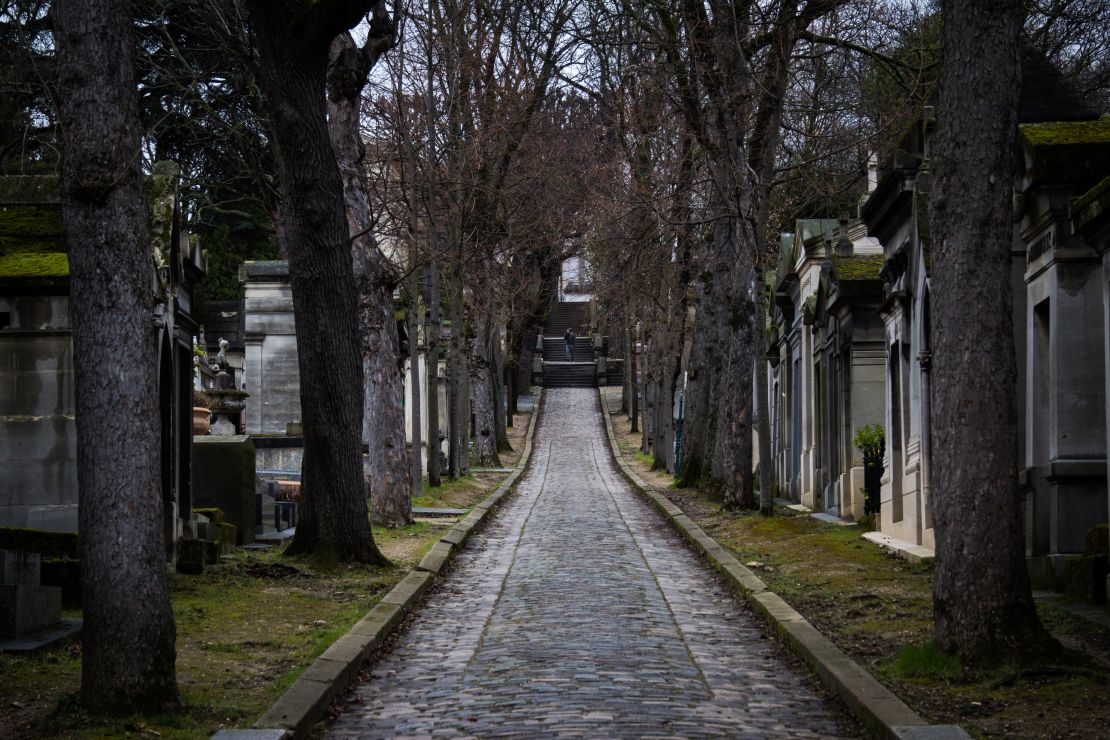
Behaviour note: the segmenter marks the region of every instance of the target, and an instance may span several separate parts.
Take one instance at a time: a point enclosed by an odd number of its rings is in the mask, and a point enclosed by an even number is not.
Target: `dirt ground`
[[[640,434],[630,434],[627,415],[612,415],[622,454],[647,482],[665,495],[826,635],[930,722],[959,724],[975,737],[1035,738],[1110,738],[1110,631],[1053,606],[1039,603],[1039,615],[1061,644],[1059,654],[1046,664],[1035,666],[1002,665],[971,670],[928,646],[932,633],[932,564],[912,565],[886,553],[862,537],[860,528],[831,525],[780,507],[773,518],[723,511],[719,502],[696,491],[674,487],[674,478],[664,471],[650,469],[650,461],[639,450]]]
[[[185,708],[178,714],[111,718],[89,716],[80,709],[75,698],[80,685],[80,642],[29,658],[0,654],[0,738],[75,737],[141,737],[204,738],[223,727],[248,727],[291,684],[294,678],[417,564],[422,556],[457,519],[447,518],[420,522],[399,530],[374,529],[375,540],[393,567],[340,566],[332,570],[320,571],[301,559],[283,557],[279,551],[242,551],[199,576],[170,575],[171,597],[177,631],[177,678]],[[508,473],[479,473],[426,492],[414,505],[468,509],[480,501],[502,482]],[[512,467],[520,459],[530,414],[517,414],[509,436],[514,451],[502,455],[503,466]],[[79,611],[65,616],[80,617]]]

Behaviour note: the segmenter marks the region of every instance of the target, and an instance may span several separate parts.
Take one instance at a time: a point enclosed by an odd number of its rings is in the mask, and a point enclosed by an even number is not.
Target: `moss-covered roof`
[[[66,254],[60,204],[37,203],[25,204],[12,197],[18,203],[0,206],[0,284],[14,283],[39,285],[65,282],[69,274],[68,259]],[[3,178],[7,181],[25,178]]]
[[[1023,137],[1032,147],[1106,143],[1110,143],[1110,118],[1090,121],[1055,122],[1020,125],[1020,131]]]
[[[0,286],[9,282],[17,282],[23,285],[45,285],[63,283],[69,278],[68,254],[55,252],[44,253],[17,253],[0,256]]]
[[[834,274],[839,281],[856,281],[879,280],[884,261],[883,255],[855,255],[851,256],[831,257]]]
[[[69,269],[62,218],[58,178],[54,176],[0,176],[0,285],[40,286],[47,285],[63,285],[68,281]],[[154,165],[153,173],[143,178],[143,189],[148,203],[152,246],[159,265],[165,264],[170,252],[177,166],[171,162],[159,162]]]
[[[1039,123],[1019,126],[1020,136],[1027,153],[1026,159],[1027,177],[1037,182],[1070,183],[1089,186],[1110,172],[1110,119],[1088,121]]]

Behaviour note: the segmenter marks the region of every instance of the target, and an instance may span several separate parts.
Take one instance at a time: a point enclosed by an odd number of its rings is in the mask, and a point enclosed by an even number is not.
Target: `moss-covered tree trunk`
[[[931,338],[934,353],[933,432],[934,495],[932,500],[937,547],[934,586],[935,637],[938,645],[967,659],[1006,659],[1043,650],[1051,641],[1036,615],[1025,562],[1022,520],[1016,480],[1016,375],[1010,275],[1011,263],[1013,147],[1020,90],[1019,42],[1025,5],[1019,0],[948,0],[942,3],[942,40],[944,52],[932,190],[933,284]]]
[[[140,168],[140,129],[132,54],[133,45],[129,4],[115,0],[62,0],[52,7],[58,58],[58,82],[62,159],[62,210],[70,268],[70,299],[74,352],[83,615],[81,700],[89,708],[116,711],[165,710],[178,704],[175,674],[175,631],[167,584],[160,484],[157,368],[158,356],[151,290],[153,264]]]

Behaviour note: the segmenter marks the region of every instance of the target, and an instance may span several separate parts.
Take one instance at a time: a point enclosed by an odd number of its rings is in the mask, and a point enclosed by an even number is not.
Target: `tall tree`
[[[357,2],[293,0],[247,0],[250,32],[257,55],[254,71],[265,101],[281,187],[279,235],[288,256],[296,322],[301,398],[305,442],[302,475],[305,497],[295,537],[287,552],[371,563],[386,562],[374,543],[368,514],[361,456],[361,427],[364,395],[360,346],[359,311],[342,180],[330,139],[325,110],[325,94],[329,47],[336,36],[352,28],[373,6],[371,0]]]
[[[409,459],[406,446],[403,363],[392,294],[400,281],[396,270],[380,249],[372,232],[366,164],[366,149],[361,134],[360,119],[362,92],[369,74],[383,53],[395,45],[396,25],[383,0],[375,1],[367,40],[359,47],[348,32],[340,34],[332,43],[328,74],[328,122],[331,140],[342,177],[358,297],[361,358],[365,388],[363,428],[368,447],[367,465],[371,503],[371,516],[374,521],[394,528],[412,523]]]
[[[931,201],[934,255],[931,341],[934,353],[933,460],[935,479],[933,506],[937,552],[934,586],[935,637],[940,647],[969,659],[1006,657],[1038,651],[1051,641],[1035,613],[1025,561],[1023,532],[1016,477],[1016,375],[1011,303],[1012,174],[1020,82],[1019,40],[1024,10],[1022,0],[948,0],[942,3],[942,70]]]
[[[122,0],[62,0],[54,6],[62,160],[63,220],[70,260],[77,430],[77,459],[84,623],[81,697],[87,706],[115,710],[164,709],[178,704],[175,671],[175,630],[167,586],[159,470],[160,432],[148,420],[158,418],[157,337],[152,319],[150,290],[152,265],[146,205],[140,168],[140,137],[129,6]]]

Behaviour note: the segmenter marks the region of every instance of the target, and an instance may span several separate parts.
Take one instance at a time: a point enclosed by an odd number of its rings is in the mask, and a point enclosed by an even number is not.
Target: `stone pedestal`
[[[235,526],[237,535],[237,544],[242,546],[253,542],[255,529],[256,492],[255,471],[256,452],[250,437],[241,435],[196,437],[194,441],[192,467],[194,509],[217,508],[223,511],[227,521]]]
[[[41,563],[39,554],[8,550],[0,550],[0,638],[20,637],[60,621],[62,592],[60,588],[40,585],[40,569]]]

